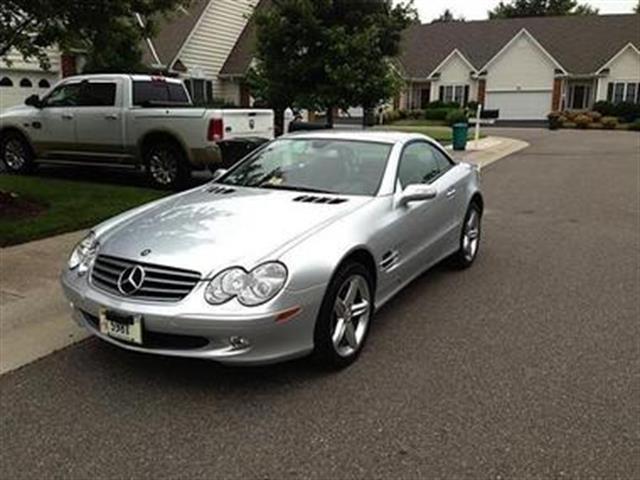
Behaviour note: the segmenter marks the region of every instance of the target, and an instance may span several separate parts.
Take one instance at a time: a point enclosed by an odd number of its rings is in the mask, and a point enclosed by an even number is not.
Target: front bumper
[[[205,283],[201,281],[183,301],[172,303],[142,302],[112,295],[91,285],[88,274],[80,278],[75,272],[65,271],[61,278],[63,290],[72,307],[74,320],[94,335],[110,343],[129,350],[161,355],[215,360],[226,364],[269,364],[309,354],[313,349],[313,337],[315,322],[326,286],[319,286],[296,292],[284,290],[270,306],[250,308],[232,304],[233,300],[224,305],[216,307],[206,303],[203,296]],[[141,315],[143,324],[143,345],[136,345],[109,337],[99,331],[98,320],[102,308],[125,315]],[[293,307],[301,307],[299,313],[285,322],[276,322],[277,315]],[[242,337],[250,341],[247,347],[233,346],[231,337]]]

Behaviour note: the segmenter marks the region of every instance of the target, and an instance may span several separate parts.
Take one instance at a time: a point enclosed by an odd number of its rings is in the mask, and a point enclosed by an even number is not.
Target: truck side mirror
[[[34,107],[39,109],[42,108],[42,102],[37,94],[34,94],[28,97],[27,97],[25,101],[25,105]]]

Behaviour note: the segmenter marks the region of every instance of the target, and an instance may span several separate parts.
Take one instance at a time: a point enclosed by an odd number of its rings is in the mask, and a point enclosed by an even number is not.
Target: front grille
[[[193,289],[200,280],[201,276],[198,272],[138,262],[100,254],[96,259],[91,274],[91,280],[94,286],[113,294],[143,300],[169,302],[176,302],[186,297]],[[118,282],[121,275],[125,270],[139,265],[144,271],[144,280],[138,290],[125,296],[118,287]]]

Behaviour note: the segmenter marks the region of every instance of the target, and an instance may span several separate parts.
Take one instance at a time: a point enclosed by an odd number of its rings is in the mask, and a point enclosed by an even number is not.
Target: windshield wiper
[[[271,184],[266,183],[258,186],[260,188],[279,190],[288,190],[300,192],[314,193],[329,194],[336,194],[336,192],[320,189],[310,187],[291,185],[281,185]]]

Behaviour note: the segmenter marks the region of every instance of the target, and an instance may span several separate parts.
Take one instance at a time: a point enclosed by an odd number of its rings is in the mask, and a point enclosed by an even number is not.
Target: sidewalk
[[[86,333],[71,320],[70,311],[64,298],[58,281],[58,277],[67,260],[72,248],[84,235],[84,231],[54,237],[17,246],[0,249],[0,375],[44,356],[86,337]]]
[[[73,247],[85,235],[84,231],[54,237],[0,250],[0,374],[13,370],[85,338],[87,334],[71,320],[70,312],[59,285],[58,277]],[[478,164],[482,168],[504,157],[512,154],[528,146],[527,142],[499,137],[489,137],[477,142],[469,142],[467,152],[452,152],[457,160]]]

